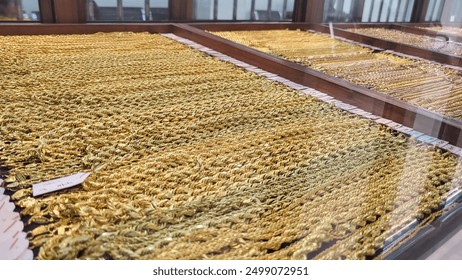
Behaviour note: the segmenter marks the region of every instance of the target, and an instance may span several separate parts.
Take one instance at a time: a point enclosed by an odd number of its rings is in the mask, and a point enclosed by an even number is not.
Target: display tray
[[[408,55],[414,56],[449,65],[462,67],[462,55],[451,52],[444,52],[435,48],[425,48],[413,45],[408,42],[407,44],[383,38],[380,34],[376,32],[374,37],[369,35],[365,35],[355,32],[350,31],[356,29],[359,33],[360,29],[377,28],[400,33],[400,32],[412,34],[418,37],[422,37],[424,35],[418,35],[419,31],[409,32],[414,29],[406,26],[390,24],[335,24],[334,31],[335,35],[341,37],[361,43],[382,49],[391,50]],[[313,29],[320,32],[329,33],[330,31],[329,26],[325,25],[313,25]],[[446,36],[437,35],[437,39],[439,48],[444,47],[440,45],[447,39]],[[408,34],[405,38],[410,37]]]
[[[330,105],[307,97],[262,77],[257,77],[222,62],[206,61],[207,57],[162,40],[155,48],[170,51],[147,60],[151,63],[158,61],[167,70],[146,71],[144,75],[179,76],[186,80],[177,83],[170,79],[162,87],[166,91],[152,99],[128,91],[115,94],[101,88],[76,100],[66,109],[66,98],[55,91],[47,91],[43,100],[32,92],[22,91],[40,103],[29,104],[36,110],[44,110],[50,106],[69,114],[47,114],[43,121],[32,118],[29,126],[8,125],[8,142],[1,152],[8,153],[9,179],[7,189],[14,190],[13,198],[21,204],[24,217],[35,227],[31,235],[34,246],[42,248],[39,258],[279,258],[380,258],[390,256],[400,248],[408,248],[403,243],[422,226],[435,225],[431,221],[456,205],[452,203],[458,199],[460,163],[456,157],[387,129],[377,124],[337,109]],[[351,84],[292,63],[234,44],[197,29],[182,25],[170,25],[159,27],[138,26],[133,29],[123,26],[104,26],[104,32],[117,31],[151,32],[148,28],[162,28],[183,37],[195,38],[214,49],[239,55],[239,59],[281,75],[293,75],[294,79],[339,93],[349,92],[351,100],[363,100],[348,88]],[[83,169],[92,171],[94,175],[82,188],[40,198],[30,198],[30,185],[35,180],[62,176]],[[62,137],[67,144],[59,143],[59,138],[35,138],[34,125],[52,125],[51,134],[65,129],[63,122],[71,119],[75,113],[87,119],[77,132],[93,144],[90,149],[69,149],[75,145],[80,146],[79,137]],[[120,89],[126,88],[123,83],[133,83],[135,89],[158,88],[136,82],[141,76],[134,65],[146,67],[146,59],[124,61],[116,71],[111,71],[100,77],[111,80]],[[403,105],[401,113],[413,112],[421,120],[440,121],[440,125],[453,132],[447,125],[453,120],[435,118],[435,113],[422,114],[421,110],[357,86],[373,102],[382,102],[382,111],[376,108],[371,111],[389,114],[397,105]],[[268,160],[276,159],[268,168],[282,164],[284,170],[264,175],[269,169],[247,168],[236,155],[218,152],[228,148],[232,151],[242,151],[249,160],[268,151]],[[319,215],[309,215],[319,207],[307,203],[327,198],[323,205],[336,213],[342,204],[355,211],[355,215],[316,220]],[[193,120],[197,116],[199,122],[191,132],[198,135],[183,143],[177,132],[179,123]],[[119,113],[132,112],[119,120],[131,128],[124,132],[109,122],[115,118],[109,106],[116,106]],[[226,122],[219,122],[217,128],[205,127],[220,109],[241,112],[236,119],[232,114],[219,114],[218,118],[227,117]],[[158,137],[148,136],[162,131],[149,115],[154,111],[165,120],[167,132]],[[170,53],[176,51],[175,59],[185,63],[179,73],[171,63],[162,63]],[[190,84],[200,82],[204,75],[208,94],[201,97]],[[164,184],[180,191],[169,192],[169,188],[152,189],[147,195],[145,183],[154,178],[156,187]],[[25,137],[27,145],[39,144],[31,155],[21,150],[21,137]],[[312,170],[339,170],[343,175],[335,179]],[[93,26],[80,26],[69,34],[102,31]],[[25,165],[20,160],[25,156],[30,160],[44,159],[48,163],[38,169],[32,161]],[[339,190],[354,193],[351,198],[364,197],[360,204],[347,202],[348,195],[338,195]],[[144,38],[139,48],[134,48],[134,58],[153,42]],[[188,72],[193,58],[198,61],[198,78]],[[82,80],[80,86],[99,85],[97,76]],[[27,111],[15,110],[15,106],[6,108],[9,118]],[[186,172],[191,167],[206,172],[197,178]],[[143,146],[143,140],[149,140],[149,146],[162,145],[160,150],[150,150]],[[185,97],[191,105],[171,110]],[[256,176],[239,175],[242,168],[261,174]],[[65,86],[76,77],[64,75],[60,85]],[[127,53],[128,43],[117,46],[121,56]],[[275,131],[265,128],[254,136],[255,128],[276,125]],[[354,172],[344,170],[350,160],[357,167]],[[93,62],[102,71],[113,64]],[[83,114],[83,109],[92,111],[99,120],[91,121],[91,114]],[[372,166],[365,151],[369,151],[377,161]],[[85,127],[109,120],[92,131]],[[243,91],[250,90],[250,95],[236,94],[244,84]],[[395,160],[399,169],[385,168]],[[188,194],[204,194],[188,201]],[[197,152],[200,157],[190,160],[191,152]],[[127,150],[134,151],[134,156],[123,156]],[[151,218],[140,223],[140,214]],[[69,48],[80,54],[85,48]],[[106,164],[103,160],[107,155],[114,156]],[[125,224],[125,228],[111,228],[119,223]],[[77,228],[72,221],[72,217],[80,220]],[[54,26],[43,30],[52,35]],[[185,91],[176,95],[177,89],[185,86]],[[102,142],[118,137],[123,141]],[[298,29],[301,25],[279,25]],[[65,27],[59,27],[57,33],[64,34]],[[331,143],[324,133],[335,137]],[[12,69],[15,74],[21,75],[21,69]],[[24,108],[19,99],[10,99]],[[222,130],[233,122],[237,122],[226,131]],[[367,143],[375,143],[376,147],[369,149]],[[288,149],[289,144],[297,145],[297,149]],[[234,142],[235,130],[241,131]],[[260,156],[256,163],[267,162]],[[110,75],[121,74],[116,81]],[[27,112],[23,119],[35,116]],[[233,188],[227,188],[232,176]],[[290,168],[292,158],[297,167]],[[414,183],[408,178],[421,178]],[[82,160],[80,156],[84,151],[88,152]],[[374,188],[375,183],[386,189]],[[253,224],[261,225],[256,232]],[[94,136],[98,130],[104,135]],[[168,234],[170,228],[174,229],[174,234]],[[180,186],[174,179],[181,178]],[[277,187],[288,183],[288,188]],[[122,199],[111,201],[111,196]],[[152,245],[152,239],[161,241]],[[249,197],[243,200],[243,192]]]
[[[354,27],[346,29],[348,31],[363,35],[372,37],[377,39],[381,39],[417,47],[424,49],[449,55],[449,56],[460,57],[462,56],[462,46],[459,42],[453,41],[446,35],[442,34],[437,34],[434,36],[412,33],[409,32],[410,27],[405,30],[401,30],[394,28],[385,28],[381,27],[377,28],[367,27],[369,28],[361,27]]]
[[[224,39],[204,31],[222,31],[226,30],[233,31],[240,31],[246,28],[247,24],[195,24],[191,26],[183,25],[177,34],[222,52],[226,54],[296,82],[324,92],[342,101],[367,111],[415,129],[429,135],[448,141],[454,145],[461,146],[460,133],[462,122],[449,117],[409,103],[365,87],[356,85],[339,78],[312,69],[294,62]],[[316,29],[316,25],[289,24],[282,25],[283,29]],[[265,30],[269,30],[272,26],[260,25]],[[254,25],[251,30],[255,30],[258,25]]]
[[[462,41],[462,30],[458,27],[448,25],[442,26],[443,25],[427,24],[423,25],[419,24],[401,24],[397,25],[392,25],[395,29],[414,34],[426,36],[439,38],[443,35],[448,40],[461,43]]]
[[[425,36],[432,37],[440,38],[441,36],[445,36],[447,40],[455,42],[462,42],[462,32],[454,32],[461,30],[455,26],[447,25],[443,26],[439,24],[428,24],[406,23],[361,23],[357,24],[345,23],[334,23],[335,27],[342,29],[367,28],[385,28],[385,29],[401,31],[407,33]],[[446,27],[448,30],[453,32],[445,32]]]

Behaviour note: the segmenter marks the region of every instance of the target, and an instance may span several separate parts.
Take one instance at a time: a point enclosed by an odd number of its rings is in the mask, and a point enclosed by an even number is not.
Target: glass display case
[[[0,24],[0,99],[5,101],[0,107],[0,230],[2,240],[12,239],[8,257],[46,259],[398,259],[453,258],[447,244],[459,236],[462,223],[462,79],[461,31],[457,15],[458,1],[403,1],[199,0],[78,0],[66,5],[54,0],[22,1],[14,1],[18,23],[8,19]],[[46,189],[46,195],[35,191],[44,184],[57,190]]]

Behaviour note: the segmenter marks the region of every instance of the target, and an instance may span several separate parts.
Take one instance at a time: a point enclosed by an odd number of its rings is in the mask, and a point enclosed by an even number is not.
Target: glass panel
[[[214,1],[212,0],[195,0],[195,19],[198,20],[213,20],[213,7]]]
[[[40,16],[38,0],[0,0],[0,21],[40,21]]]
[[[258,20],[265,21],[269,20],[268,11],[268,1],[270,0],[255,0],[255,13],[254,11],[255,20]]]
[[[368,0],[364,1],[364,5],[358,0],[326,0],[324,3],[324,21],[327,22],[333,21],[334,22],[350,22],[365,21],[369,21],[370,14],[372,1]]]
[[[151,0],[150,3],[151,20],[156,21],[168,21],[170,18],[169,4],[169,0]]]
[[[372,8],[373,2],[372,4],[372,0],[366,0],[364,4],[364,6],[362,18],[362,22],[369,22],[371,17]]]
[[[283,19],[283,15],[284,1],[282,0],[273,0],[271,4],[271,20],[281,20]]]
[[[293,0],[248,0],[217,0],[216,17],[216,21],[224,20],[228,21],[233,20],[242,20],[247,21],[251,20],[264,21],[279,21],[292,20],[295,1]],[[215,8],[214,6],[215,0],[194,0],[195,14],[195,20],[206,20],[204,21],[214,20],[214,14]],[[234,9],[237,12],[234,18]],[[235,9],[234,5],[235,1],[237,5]],[[255,10],[251,10],[253,6]]]
[[[117,5],[117,0],[89,0],[87,3],[88,11],[87,16],[89,21],[116,21],[121,20],[121,15],[118,10]]]
[[[374,1],[372,12],[371,20],[369,21],[374,22],[378,22],[379,18],[379,14],[381,10],[382,2],[383,1]]]
[[[415,0],[411,0],[407,2],[409,3],[408,4],[406,12],[406,16],[404,21],[406,22],[410,22],[411,20],[412,12]]]
[[[273,9],[274,2],[278,2],[275,0],[272,1],[268,0],[255,0],[255,20],[272,21],[280,21],[282,17],[281,13]],[[272,9],[269,12],[268,8]]]
[[[386,22],[388,21],[388,17],[391,7],[391,0],[383,0],[382,7],[381,6],[380,22]]]
[[[406,11],[407,1],[403,0],[401,0],[399,4],[400,4],[399,7],[397,14],[397,22],[403,22],[405,17]]]
[[[237,5],[237,20],[250,20],[251,18],[251,1],[247,0],[238,0]]]
[[[23,19],[25,20],[36,21],[40,21],[40,13],[38,0],[22,0]]]
[[[432,15],[432,21],[440,21],[441,19],[442,10],[444,5],[444,2],[446,2],[442,0],[438,0],[435,8]]]
[[[462,1],[457,1],[457,5],[452,14],[453,17],[454,15],[454,21],[457,22],[461,22],[462,20]]]
[[[285,16],[284,14],[284,19],[288,20],[292,20],[293,18],[293,14],[295,3],[295,1],[293,0],[288,0],[287,3],[287,10]]]
[[[233,18],[233,9],[234,1],[232,0],[218,0],[217,2],[218,6],[218,10],[217,17],[218,20],[232,20]]]
[[[329,22],[333,21],[334,22],[343,21],[341,20],[343,12],[344,1],[330,0],[328,0],[324,2],[324,21]]]
[[[343,7],[343,13],[346,14],[351,14],[352,12],[353,4],[353,0],[344,0]]]
[[[271,7],[271,16],[270,20],[274,21],[285,20],[290,20],[292,19],[293,11],[294,1],[280,0],[272,0]],[[291,2],[293,3],[288,3]],[[290,13],[289,11],[290,8]]]
[[[425,22],[426,20],[427,22],[431,20],[431,17],[433,13],[435,7],[436,1],[437,0],[430,0],[429,3],[425,18]]]
[[[362,17],[362,22],[399,22],[410,21],[414,1],[404,0],[366,0],[364,3],[364,7]]]
[[[388,22],[395,22],[398,14],[398,10],[399,0],[393,0],[391,6],[390,14],[389,15]]]
[[[123,0],[123,20],[126,21],[143,21],[146,19],[145,12],[145,0]]]

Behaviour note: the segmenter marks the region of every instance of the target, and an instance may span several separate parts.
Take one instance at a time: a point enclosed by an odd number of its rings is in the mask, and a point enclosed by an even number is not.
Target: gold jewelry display
[[[395,42],[409,45],[421,48],[440,52],[452,55],[462,56],[462,45],[456,42],[446,41],[441,38],[414,34],[401,31],[393,29],[377,28],[356,28],[354,29],[349,29],[349,31],[354,32],[360,34]]]
[[[1,37],[0,82],[0,162],[11,169],[6,181],[24,220],[32,226],[28,233],[32,246],[39,249],[38,259],[304,259],[360,259],[376,257],[390,235],[415,219],[426,224],[446,198],[449,190],[460,187],[461,169],[456,157],[430,146],[417,143],[383,126],[335,107],[158,35],[142,33],[100,33],[91,35],[21,36]],[[325,39],[331,46],[309,51],[322,67],[331,67],[329,57],[338,58],[338,63],[355,64],[375,55],[364,49]],[[41,197],[31,197],[31,184],[82,171],[93,172],[83,186]],[[283,46],[297,54],[300,49]],[[300,60],[308,57],[301,51]],[[353,59],[341,60],[351,54]]]
[[[325,73],[397,98],[458,120],[462,120],[462,81],[461,72],[432,63],[400,57],[392,54],[380,53],[375,53],[370,49],[335,39],[331,39],[328,35],[316,33],[305,32],[297,30],[270,30],[262,31],[216,32],[214,34],[253,48],[296,62]],[[381,35],[378,29],[375,33]]]
[[[458,36],[462,36],[462,28],[457,27],[445,26],[435,26],[431,27],[418,27],[421,28],[434,31],[443,33],[444,34],[449,34]]]

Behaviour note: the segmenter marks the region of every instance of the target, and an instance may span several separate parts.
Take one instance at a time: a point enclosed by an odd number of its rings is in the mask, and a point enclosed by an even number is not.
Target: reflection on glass
[[[382,10],[380,16],[380,22],[386,22],[388,21],[388,17],[390,13],[391,9],[391,0],[384,0],[382,3]]]
[[[462,1],[454,1],[451,6],[449,10],[450,10],[450,13],[449,22],[453,23],[454,22],[462,23]]]
[[[269,21],[275,21],[292,20],[294,5],[294,0],[254,0],[250,1],[246,0],[195,0],[194,3],[196,20],[224,20],[228,21],[233,20],[246,20]]]
[[[433,22],[440,21],[443,10],[443,7],[445,3],[445,1],[441,0],[430,0],[429,3],[425,18],[425,21],[428,22]]]
[[[153,21],[166,21],[170,19],[169,4],[169,0],[157,0],[153,1],[150,1],[150,19]]]
[[[414,4],[414,0],[382,0],[378,1],[374,0],[365,0],[364,3],[362,17],[361,22],[410,22],[411,17]]]
[[[122,11],[119,9],[117,0],[87,0],[88,10],[88,20],[94,20],[111,21],[122,20]]]
[[[195,16],[196,20],[212,20],[213,18],[213,9],[214,5],[213,0],[195,0],[195,6],[194,4],[195,10]]]
[[[164,21],[169,20],[169,7],[168,0],[87,0],[87,20],[92,21]]]
[[[252,1],[244,0],[237,0],[237,12],[236,19],[239,20],[250,20],[251,18],[251,13]]]
[[[324,21],[329,22],[353,22],[358,21],[356,14],[357,10],[361,9],[360,7],[361,1],[353,0],[340,0],[342,1],[334,0],[326,0],[324,6]]]
[[[19,16],[17,4],[15,0],[0,0],[0,20],[7,21],[14,21],[18,20]]]
[[[146,20],[145,7],[145,0],[124,0],[123,3],[123,20],[126,21],[144,21]]]
[[[40,21],[40,16],[38,0],[0,0],[0,21]]]

